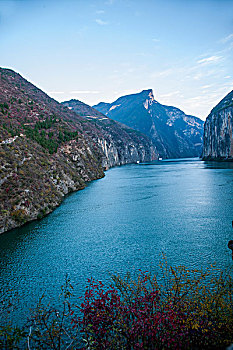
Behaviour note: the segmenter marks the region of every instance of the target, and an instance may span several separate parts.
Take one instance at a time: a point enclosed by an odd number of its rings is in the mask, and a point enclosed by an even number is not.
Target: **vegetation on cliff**
[[[0,173],[0,182],[1,186],[0,195],[1,200],[0,209],[0,233],[21,225],[28,221],[40,218],[52,211],[62,200],[65,194],[83,188],[87,182],[104,176],[104,170],[112,166],[141,161],[149,161],[155,158],[155,152],[151,142],[147,137],[115,122],[106,117],[104,121],[90,121],[54,100],[39,89],[12,70],[0,68],[0,152],[1,156]]]

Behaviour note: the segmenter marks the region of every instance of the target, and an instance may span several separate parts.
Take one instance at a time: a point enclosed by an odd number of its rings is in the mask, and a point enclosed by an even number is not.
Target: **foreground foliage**
[[[164,259],[161,265],[162,277],[158,278],[148,272],[140,271],[137,277],[133,279],[129,274],[124,278],[118,275],[113,277],[113,285],[106,289],[101,282],[89,281],[89,285],[86,290],[84,301],[81,306],[82,317],[76,320],[76,325],[80,326],[90,349],[203,349],[213,348],[224,349],[233,342],[232,328],[233,324],[232,279],[230,272],[224,273],[211,266],[207,271],[189,270],[183,266],[176,268],[169,267]]]
[[[128,274],[124,277],[118,275],[112,276],[112,284],[105,287],[101,281],[88,280],[84,298],[81,301],[81,305],[70,305],[71,287],[68,278],[62,292],[62,308],[59,312],[49,306],[45,306],[41,300],[30,321],[23,329],[18,330],[14,338],[13,328],[12,327],[8,343],[6,339],[10,329],[0,327],[0,346],[7,349],[16,348],[16,342],[24,341],[24,348],[33,349],[122,349],[129,350],[148,349],[224,349],[233,343],[233,336],[232,332],[233,322],[232,282],[231,271],[221,271],[212,266],[204,271],[194,269],[190,270],[183,266],[175,268],[167,265],[166,258],[161,261],[161,273],[156,276],[148,272],[141,271],[134,277]]]

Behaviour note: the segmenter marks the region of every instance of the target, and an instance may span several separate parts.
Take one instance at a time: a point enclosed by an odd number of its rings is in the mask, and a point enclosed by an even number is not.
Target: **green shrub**
[[[23,223],[26,222],[27,218],[27,215],[25,210],[23,209],[19,209],[15,210],[11,212],[11,216],[15,221],[19,223]]]

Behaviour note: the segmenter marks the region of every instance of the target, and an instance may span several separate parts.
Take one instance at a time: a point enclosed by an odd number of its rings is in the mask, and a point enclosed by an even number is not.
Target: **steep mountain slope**
[[[71,110],[83,116],[90,124],[94,125],[97,130],[102,132],[102,139],[100,136],[96,137],[95,133],[91,133],[92,139],[101,146],[102,150],[107,157],[108,163],[112,166],[116,165],[115,162],[119,165],[127,163],[129,158],[131,162],[142,161],[146,161],[158,158],[158,155],[149,138],[141,133],[125,125],[112,120],[88,105],[78,100],[63,101],[63,105],[67,106]],[[103,162],[104,169],[109,166]]]
[[[62,200],[66,193],[83,188],[86,182],[105,176],[103,170],[111,166],[124,164],[132,162],[152,160],[156,156],[150,140],[141,134],[129,129],[122,129],[113,121],[106,119],[104,126],[94,121],[89,121],[51,98],[12,70],[0,68],[0,152],[1,156],[0,173],[0,196],[1,200],[0,207],[0,233],[21,225],[26,222],[43,216],[53,210]]]
[[[152,89],[144,90],[140,93],[125,96],[121,97],[112,103],[105,103],[101,102],[93,107],[110,118],[125,124],[134,129],[142,132],[150,137],[160,156],[167,158],[192,157],[200,156],[202,148],[203,121],[196,117],[187,115],[177,108],[163,105],[155,101]]]
[[[233,160],[233,136],[232,132],[233,124],[233,89],[229,94],[222,99],[212,110],[206,120],[204,128],[204,135],[203,156],[204,161],[208,159],[215,160]]]

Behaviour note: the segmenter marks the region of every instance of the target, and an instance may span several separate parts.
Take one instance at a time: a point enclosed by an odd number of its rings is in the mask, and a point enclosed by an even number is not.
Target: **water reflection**
[[[219,162],[221,161],[217,162],[207,161],[203,161],[205,168],[212,169],[233,169],[233,162]]]

